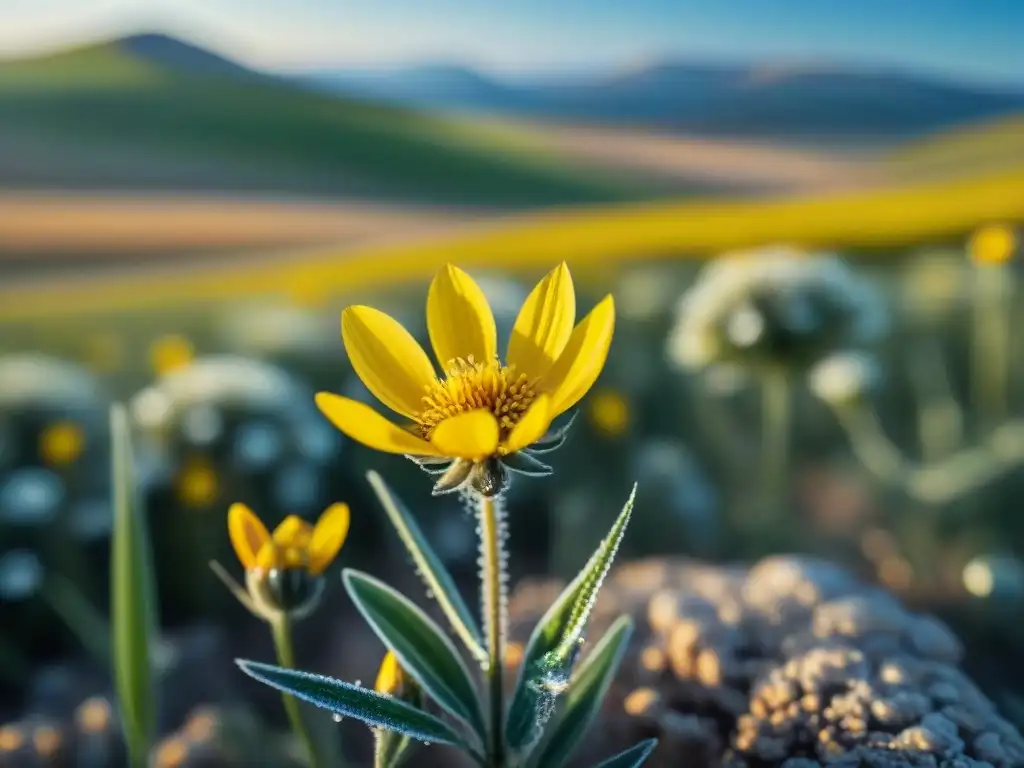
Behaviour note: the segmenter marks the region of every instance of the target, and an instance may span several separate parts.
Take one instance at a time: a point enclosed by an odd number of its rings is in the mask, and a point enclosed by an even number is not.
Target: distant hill
[[[353,195],[400,200],[487,205],[520,205],[608,201],[647,196],[646,188],[539,150],[510,130],[498,130],[470,120],[433,117],[402,106],[386,106],[298,87],[294,81],[264,75],[201,48],[164,35],[144,34],[27,60],[0,62],[0,176],[6,186],[36,186],[242,190]]]
[[[206,75],[216,75],[234,77],[260,77],[247,68],[217,54],[168,35],[159,33],[143,33],[123,38],[112,44],[128,55],[138,59],[176,72]]]
[[[886,159],[891,172],[901,178],[914,179],[930,179],[957,175],[999,172],[1024,167],[1024,112],[958,128],[901,145],[889,154]]]
[[[1024,92],[1003,92],[979,89],[912,74],[810,66],[800,67],[719,65],[681,62],[662,62],[625,72],[569,81],[502,82],[462,67],[438,65],[377,70],[356,70],[312,73],[305,79],[319,87],[421,107],[487,111],[591,122],[649,125],[690,134],[800,141],[833,140],[875,143],[903,139],[1024,109]]]

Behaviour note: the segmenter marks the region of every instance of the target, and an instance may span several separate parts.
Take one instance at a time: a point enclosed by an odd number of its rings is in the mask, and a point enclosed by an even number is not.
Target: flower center
[[[513,367],[503,365],[497,360],[481,363],[470,357],[466,359],[459,358],[448,363],[444,376],[430,386],[423,398],[423,407],[418,419],[421,434],[426,440],[440,422],[467,411],[485,409],[491,411],[498,421],[503,440],[538,396],[526,374],[518,374]]]

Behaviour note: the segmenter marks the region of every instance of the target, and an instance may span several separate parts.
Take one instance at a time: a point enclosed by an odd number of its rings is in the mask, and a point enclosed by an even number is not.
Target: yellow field
[[[412,243],[360,247],[239,267],[211,266],[113,277],[100,281],[69,281],[0,292],[0,321],[14,321],[62,314],[115,311],[224,300],[255,295],[342,293],[425,279],[447,260],[468,267],[495,267],[531,273],[563,259],[578,268],[617,264],[633,259],[698,257],[737,247],[784,242],[802,246],[865,249],[892,248],[963,236],[980,224],[991,221],[1024,222],[1024,170],[965,181],[807,199],[760,202],[665,203],[567,209],[468,228],[456,234],[430,237]]]

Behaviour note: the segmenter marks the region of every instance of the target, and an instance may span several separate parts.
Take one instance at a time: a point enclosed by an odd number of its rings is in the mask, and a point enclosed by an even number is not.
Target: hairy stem
[[[504,665],[507,626],[506,581],[506,560],[504,546],[504,520],[500,498],[479,495],[477,499],[479,510],[481,545],[482,610],[488,660],[486,669],[489,712],[489,730],[488,761],[493,768],[505,768],[504,744],[504,711],[502,678]]]
[[[315,741],[307,723],[303,716],[300,702],[290,694],[282,694],[283,704],[291,726],[305,750],[310,768],[316,768],[321,765]],[[295,669],[294,654],[291,627],[292,622],[287,615],[282,613],[270,621],[278,664],[286,669]]]

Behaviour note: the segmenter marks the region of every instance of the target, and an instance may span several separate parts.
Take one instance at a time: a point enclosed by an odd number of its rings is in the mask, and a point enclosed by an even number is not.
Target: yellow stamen
[[[497,419],[504,439],[521,418],[538,395],[534,385],[525,374],[518,374],[513,367],[501,365],[497,360],[481,363],[470,358],[460,358],[449,362],[443,379],[438,379],[423,396],[423,408],[417,419],[421,435],[428,439],[436,425],[447,419],[465,412],[482,409],[490,410]]]

